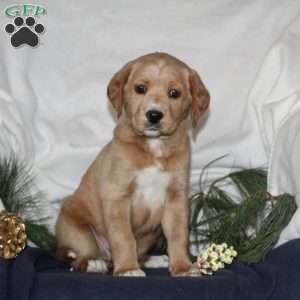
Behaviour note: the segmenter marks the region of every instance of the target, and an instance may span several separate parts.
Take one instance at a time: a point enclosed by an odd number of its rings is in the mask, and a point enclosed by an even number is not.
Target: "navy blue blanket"
[[[113,299],[129,300],[142,299],[175,299],[232,300],[242,300],[246,299],[257,300],[270,299],[279,300],[300,299],[300,239],[290,242],[272,251],[263,262],[250,266],[235,263],[226,269],[219,271],[213,277],[171,278],[166,269],[145,270],[149,277],[144,278],[117,278],[107,275],[69,272],[66,266],[54,260],[42,250],[29,247],[14,260],[8,260],[0,259],[0,300],[46,300]]]

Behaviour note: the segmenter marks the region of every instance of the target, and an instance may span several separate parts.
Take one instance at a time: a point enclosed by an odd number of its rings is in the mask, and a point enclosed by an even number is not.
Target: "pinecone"
[[[25,225],[21,218],[12,213],[6,211],[2,211],[0,214],[0,257],[7,259],[15,258],[26,246],[27,236],[25,230]]]

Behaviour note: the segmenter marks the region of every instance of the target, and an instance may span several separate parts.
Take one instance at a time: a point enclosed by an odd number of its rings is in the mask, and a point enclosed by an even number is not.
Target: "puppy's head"
[[[108,97],[119,116],[124,113],[125,117],[129,119],[133,129],[137,134],[149,137],[157,137],[170,135],[175,132],[181,122],[188,117],[190,111],[191,112],[192,124],[195,128],[199,118],[208,107],[209,103],[209,94],[196,71],[193,70],[176,58],[164,53],[153,53],[141,57],[128,63],[118,72],[114,75],[109,84],[107,91]]]

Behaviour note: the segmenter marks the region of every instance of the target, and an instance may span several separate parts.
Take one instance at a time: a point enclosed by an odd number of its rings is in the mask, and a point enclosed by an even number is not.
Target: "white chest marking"
[[[159,157],[162,156],[161,141],[158,139],[149,139],[148,144],[149,142],[149,146],[151,151],[155,157]]]
[[[138,201],[138,202],[142,201],[145,206],[150,209],[154,210],[163,206],[167,195],[167,189],[170,182],[171,176],[169,172],[162,171],[155,166],[152,166],[137,172],[136,181],[136,188],[135,197],[134,201]]]

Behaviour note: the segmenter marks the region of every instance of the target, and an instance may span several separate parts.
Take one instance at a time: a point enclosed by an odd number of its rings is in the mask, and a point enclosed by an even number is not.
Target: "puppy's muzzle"
[[[151,125],[158,125],[161,120],[163,117],[163,113],[161,111],[157,110],[150,110],[146,112],[146,117],[148,121],[150,124]]]

